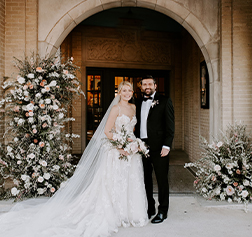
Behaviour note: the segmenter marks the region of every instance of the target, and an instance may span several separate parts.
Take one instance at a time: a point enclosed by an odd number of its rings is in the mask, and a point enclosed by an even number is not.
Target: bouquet
[[[113,147],[118,149],[122,149],[127,152],[130,154],[128,155],[133,155],[137,153],[141,154],[143,156],[148,157],[149,150],[148,149],[146,145],[141,139],[137,138],[135,140],[131,139],[131,138],[125,129],[124,125],[122,125],[122,128],[120,132],[117,132],[113,130],[111,131],[113,134],[112,141],[110,138],[109,141]],[[119,159],[128,160],[127,156],[126,156],[122,154],[119,157]]]

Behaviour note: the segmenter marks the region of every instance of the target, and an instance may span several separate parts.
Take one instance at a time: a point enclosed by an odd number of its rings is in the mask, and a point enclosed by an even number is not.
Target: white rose
[[[220,195],[220,197],[221,201],[225,200],[225,196],[222,192]]]
[[[47,166],[47,162],[44,160],[40,160],[39,162],[42,166],[46,167]]]
[[[49,84],[49,86],[56,86],[57,84],[58,83],[54,80],[50,82],[52,83]]]
[[[233,164],[231,163],[227,163],[226,166],[227,169],[232,169],[233,168]]]
[[[38,188],[37,191],[39,195],[42,195],[43,194],[45,190],[42,188]]]
[[[136,142],[131,142],[130,145],[130,149],[132,152],[134,154],[138,152],[138,143]]]
[[[53,168],[56,172],[57,171],[60,169],[60,166],[56,165],[54,165]]]
[[[15,196],[19,194],[20,190],[19,190],[15,187],[14,186],[11,190],[12,195]]]
[[[28,120],[29,123],[34,123],[34,121],[33,117],[29,117]]]
[[[221,190],[219,186],[218,189],[217,187],[215,191],[216,195],[219,195]]]
[[[29,180],[30,177],[27,175],[21,175],[21,179],[24,181]]]
[[[248,180],[244,180],[243,183],[244,186],[248,186],[250,182]]]
[[[227,186],[226,191],[227,195],[232,196],[235,192],[235,191],[232,186],[228,185],[230,186]]]
[[[53,137],[53,134],[50,134],[49,137],[50,140],[53,139],[54,135]]]
[[[17,80],[20,84],[24,84],[25,83],[25,79],[24,78],[19,76],[17,79]]]
[[[20,161],[19,159],[17,162],[18,165],[22,163],[21,159]]]
[[[215,165],[214,168],[215,171],[220,171],[221,169],[220,165]]]
[[[227,177],[224,178],[224,183],[226,184],[231,180]]]
[[[45,103],[48,104],[52,103],[51,102],[51,99],[45,99]]]
[[[18,125],[24,125],[22,124],[26,121],[23,119],[19,119],[18,121]]]
[[[42,94],[41,96],[41,93],[37,93],[35,96],[38,98],[41,98]]]
[[[223,142],[218,142],[217,145],[217,147],[221,147],[223,144]]]
[[[38,182],[42,183],[44,180],[45,179],[41,176],[38,177]]]
[[[26,106],[26,110],[29,110],[27,111],[32,110],[34,109],[34,105],[31,103]]]
[[[228,198],[228,202],[231,203],[232,203],[232,199],[230,198]]]
[[[10,152],[13,150],[10,146],[7,146],[7,151]]]
[[[64,113],[60,113],[58,117],[60,118],[58,119],[62,119],[64,117]]]
[[[43,179],[49,180],[50,178],[50,174],[48,173],[44,173],[43,177],[45,178]]]
[[[17,142],[19,140],[16,136],[14,139],[14,142]]]
[[[57,110],[59,108],[57,104],[54,104],[53,107],[54,110]]]
[[[241,194],[243,198],[246,198],[248,195],[249,194],[247,190],[243,190]]]
[[[34,74],[33,73],[29,73],[27,76],[27,77],[32,79],[33,77],[34,79]]]

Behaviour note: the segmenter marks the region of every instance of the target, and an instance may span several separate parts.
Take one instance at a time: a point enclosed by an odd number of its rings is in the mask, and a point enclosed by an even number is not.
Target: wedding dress
[[[144,185],[143,170],[141,157],[138,153],[132,156],[128,156],[128,160],[123,160],[119,159],[120,153],[105,140],[104,129],[108,115],[113,105],[119,102],[119,98],[115,98],[104,118],[85,151],[73,176],[67,183],[65,187],[58,190],[54,196],[48,200],[43,198],[33,199],[16,204],[10,211],[4,214],[0,215],[0,224],[1,236],[9,237],[89,237],[108,236],[118,231],[118,227],[122,226],[127,227],[131,225],[138,227],[146,225],[148,221],[147,210],[147,203]],[[131,139],[135,139],[133,132],[134,127],[136,123],[136,117],[130,118],[122,113],[116,118],[115,125],[115,130],[120,131],[123,125]]]

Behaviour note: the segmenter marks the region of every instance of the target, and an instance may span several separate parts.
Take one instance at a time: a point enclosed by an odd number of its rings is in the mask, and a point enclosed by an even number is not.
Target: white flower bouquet
[[[13,180],[14,187],[9,189],[4,186],[6,182],[1,182],[0,187],[0,199],[15,198],[16,200],[44,195],[45,196],[50,196],[60,187],[61,183],[66,181],[73,173],[75,166],[70,163],[72,157],[70,144],[77,135],[68,133],[67,128],[64,129],[66,123],[75,119],[68,117],[68,109],[73,99],[83,93],[76,75],[78,67],[73,64],[72,58],[63,63],[60,60],[57,56],[44,59],[40,59],[37,55],[23,60],[16,59],[16,66],[19,70],[18,76],[12,81],[9,79],[4,82],[3,88],[7,90],[5,97],[0,102],[1,111],[7,119],[5,137],[8,144],[0,144],[0,175],[5,180]]]
[[[119,149],[123,149],[124,151],[128,152],[130,156],[131,156],[137,153],[141,154],[143,156],[148,157],[149,150],[148,149],[144,142],[140,139],[139,138],[133,139],[131,138],[125,129],[124,125],[122,125],[122,128],[120,132],[115,132],[117,131],[112,130],[113,135],[112,139],[106,139],[112,144],[113,148]],[[120,154],[119,159],[128,160],[128,157],[124,155]]]
[[[246,126],[242,124],[236,124],[232,126],[229,126],[225,133],[222,133],[221,141],[214,142],[210,145],[204,138],[202,141],[202,147],[204,151],[202,154],[203,158],[193,163],[186,164],[185,167],[194,167],[197,169],[196,176],[194,183],[197,192],[201,194],[204,198],[209,199],[225,200],[229,202],[247,203],[252,202],[252,151],[248,136],[246,134]]]

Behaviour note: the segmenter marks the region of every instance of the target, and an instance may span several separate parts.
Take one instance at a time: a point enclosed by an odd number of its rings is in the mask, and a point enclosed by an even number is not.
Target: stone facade
[[[248,125],[248,129],[252,130],[252,53],[252,45],[251,41],[252,37],[252,27],[251,23],[252,15],[252,0],[244,1],[234,1],[226,0],[222,2],[221,8],[222,12],[221,19],[221,56],[222,58],[220,68],[221,66],[222,90],[222,122],[224,127],[229,123],[233,123],[236,121],[244,121],[244,123]]]
[[[15,71],[12,65],[13,56],[20,58],[34,51],[44,55],[53,54],[57,50],[69,33],[73,31],[79,23],[91,15],[110,8],[127,6],[148,8],[165,14],[172,18],[182,25],[189,34],[185,36],[180,50],[181,54],[175,57],[173,80],[173,98],[176,109],[176,122],[177,131],[174,146],[185,150],[193,161],[198,158],[198,134],[210,137],[218,133],[219,129],[225,128],[228,123],[232,123],[236,120],[242,120],[252,130],[252,102],[252,85],[251,81],[252,47],[251,41],[252,31],[251,21],[252,13],[252,0],[241,1],[235,0],[216,0],[208,1],[186,0],[76,0],[69,1],[65,0],[58,1],[44,0],[0,0],[0,84],[2,84],[3,76],[11,76]],[[207,63],[210,80],[210,110],[200,109],[199,86],[199,63],[204,59]],[[79,40],[75,45],[74,51],[83,46]],[[78,125],[84,115],[80,114],[78,118]],[[81,112],[85,111],[85,107],[82,106]],[[3,92],[0,88],[0,96]],[[80,76],[85,77],[85,73]]]
[[[1,0],[0,3],[0,100],[2,97],[3,91],[2,86],[4,74],[5,62],[5,0]],[[1,134],[3,134],[4,130],[2,121],[0,121],[0,142],[3,142],[3,138],[2,138]],[[0,116],[1,118],[2,114],[0,111]]]

